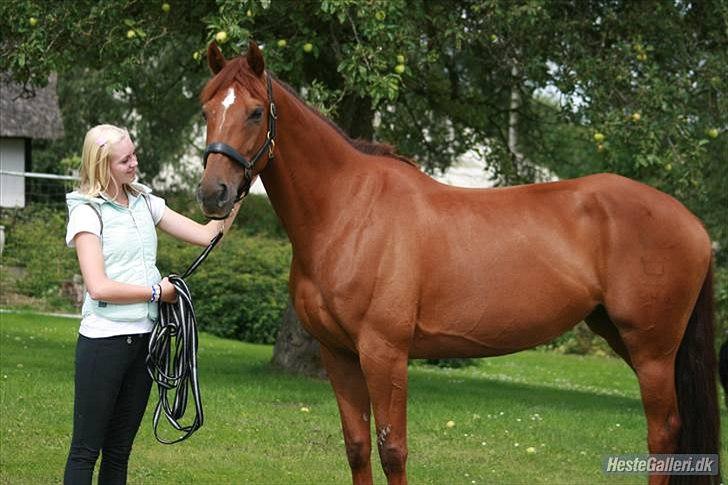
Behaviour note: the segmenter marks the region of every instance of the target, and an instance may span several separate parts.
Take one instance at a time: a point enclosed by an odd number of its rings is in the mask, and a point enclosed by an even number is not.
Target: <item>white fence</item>
[[[65,204],[65,193],[70,192],[79,179],[73,176],[4,170],[0,170],[0,207],[7,208],[19,208],[24,207],[29,203],[40,203],[54,205]]]

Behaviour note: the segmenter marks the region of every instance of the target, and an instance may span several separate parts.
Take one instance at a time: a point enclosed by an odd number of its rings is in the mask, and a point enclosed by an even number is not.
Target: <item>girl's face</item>
[[[135,152],[135,146],[127,135],[124,138],[112,146],[110,152],[110,161],[109,168],[111,177],[119,188],[124,184],[129,184],[135,180],[138,163]]]

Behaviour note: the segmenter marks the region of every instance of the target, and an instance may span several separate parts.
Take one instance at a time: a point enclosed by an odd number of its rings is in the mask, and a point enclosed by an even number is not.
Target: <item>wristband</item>
[[[157,284],[158,285],[154,285],[151,287],[152,293],[149,302],[158,302],[161,298],[161,286]]]

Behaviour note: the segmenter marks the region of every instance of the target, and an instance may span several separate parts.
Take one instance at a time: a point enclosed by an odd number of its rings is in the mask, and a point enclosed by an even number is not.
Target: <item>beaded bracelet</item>
[[[153,285],[151,288],[152,292],[151,297],[148,302],[158,302],[161,298],[161,286],[157,284],[158,285]]]

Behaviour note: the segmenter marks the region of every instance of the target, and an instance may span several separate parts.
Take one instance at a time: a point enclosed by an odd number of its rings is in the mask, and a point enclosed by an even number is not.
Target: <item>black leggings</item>
[[[66,485],[91,484],[95,464],[101,451],[102,457],[99,476],[99,484],[126,484],[127,466],[134,438],[139,428],[147,403],[151,386],[151,380],[145,368],[145,361],[148,351],[149,333],[145,334],[92,339],[79,335],[76,351],[73,437],[65,470],[64,481]]]

